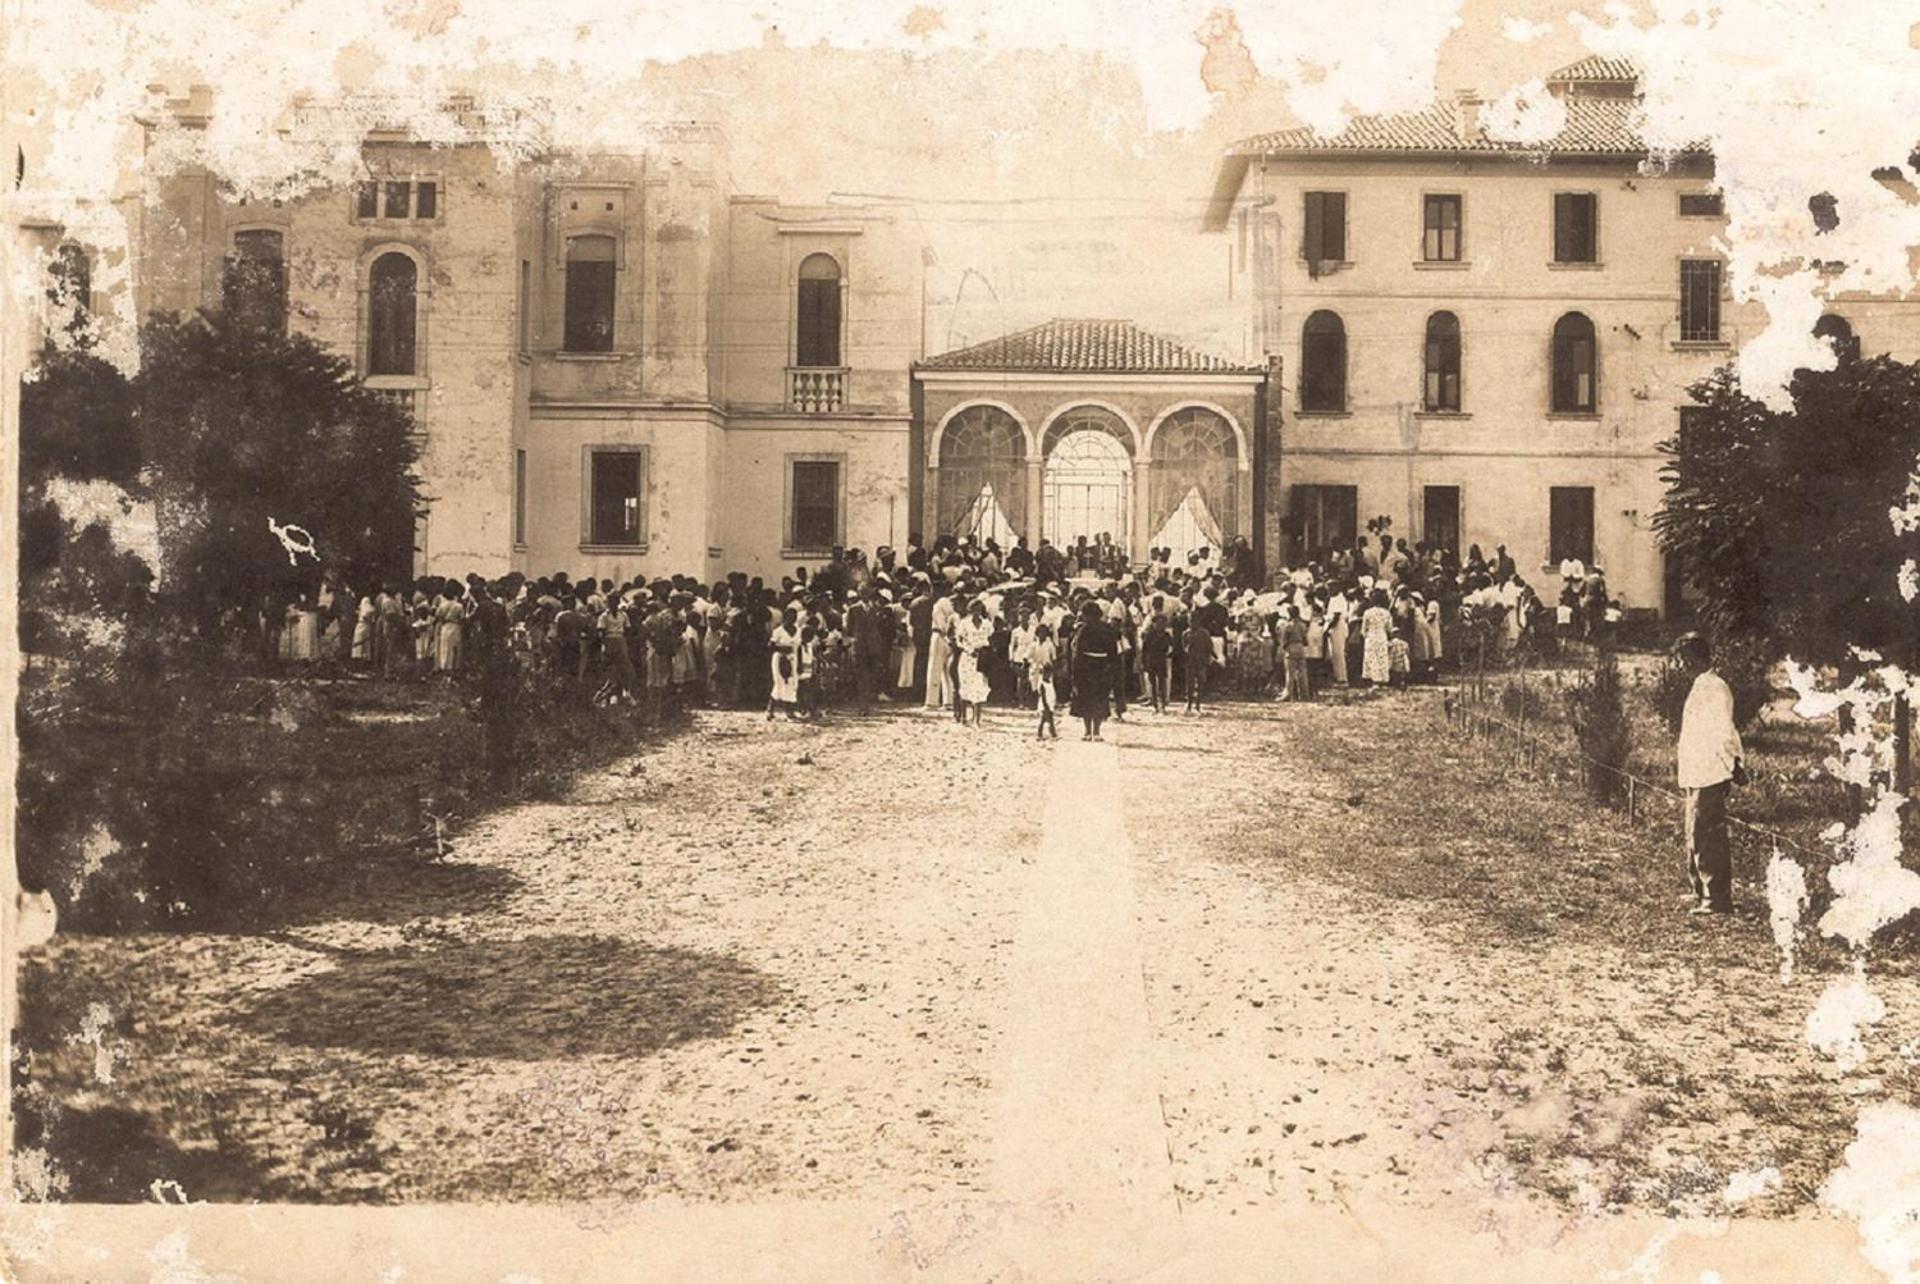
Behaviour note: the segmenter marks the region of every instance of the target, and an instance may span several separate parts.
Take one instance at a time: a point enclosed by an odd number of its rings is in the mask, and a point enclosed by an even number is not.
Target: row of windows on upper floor
[[[1297,390],[1300,413],[1338,414],[1348,411],[1349,361],[1347,335],[1343,319],[1331,310],[1313,312],[1303,325]],[[1561,315],[1551,329],[1549,363],[1549,412],[1594,415],[1599,409],[1598,348],[1594,323],[1580,312]],[[1423,375],[1420,404],[1429,413],[1462,413],[1462,328],[1456,313],[1438,310],[1426,320],[1422,358]],[[1826,314],[1814,326],[1814,333],[1833,344],[1843,358],[1857,357],[1860,347],[1849,323],[1837,314]],[[1718,273],[1711,294],[1717,332]],[[1683,294],[1683,334],[1688,322]]]
[[[603,354],[615,352],[619,261],[615,237],[595,232],[567,238],[564,261],[562,353]],[[394,249],[376,257],[369,268],[366,325],[366,374],[377,376],[418,374],[420,265],[412,255]],[[268,228],[236,231],[223,278],[222,307],[245,324],[284,330],[288,310],[285,234]],[[799,266],[795,305],[795,366],[804,369],[837,369],[841,363],[842,275],[838,262],[828,253],[806,255]],[[516,323],[519,352],[532,351],[531,261],[522,258],[518,266]]]
[[[1352,256],[1346,191],[1305,191],[1303,198],[1301,256],[1314,276],[1347,264]],[[1600,222],[1599,193],[1589,191],[1552,193],[1552,263],[1564,266],[1597,266],[1600,261]],[[1465,263],[1465,196],[1459,193],[1427,193],[1422,196],[1420,261],[1431,264]],[[1681,193],[1678,198],[1678,211],[1681,217],[1718,219],[1723,215],[1723,198],[1717,193]],[[1247,263],[1248,212],[1242,209],[1238,224],[1240,264]]]

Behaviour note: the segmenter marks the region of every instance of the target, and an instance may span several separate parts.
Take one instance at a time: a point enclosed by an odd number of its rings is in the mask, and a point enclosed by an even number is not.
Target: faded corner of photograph
[[[1915,135],[1907,28],[1726,5],[1709,20],[1542,3],[1364,6],[1350,24],[1276,8],[938,9],[683,13],[601,0],[570,16],[464,3],[214,6],[222,17],[30,0],[7,56],[5,398],[14,863],[0,902],[9,1143],[0,1255],[19,1279],[1419,1279],[1920,1279],[1920,919],[1909,670],[1920,652],[1920,321],[1913,281]]]

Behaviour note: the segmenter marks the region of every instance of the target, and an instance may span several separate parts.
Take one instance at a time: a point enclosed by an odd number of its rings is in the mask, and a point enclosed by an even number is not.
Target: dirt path
[[[919,712],[800,728],[743,714],[702,714],[692,731],[585,781],[564,802],[512,808],[464,834],[442,864],[359,870],[262,935],[58,939],[29,963],[32,1012],[104,1011],[92,1029],[39,1032],[33,1090],[70,1137],[119,1145],[111,1171],[69,1170],[75,1194],[137,1201],[155,1178],[181,1182],[186,1198],[749,1203],[828,1199],[943,1212],[962,1246],[1008,1226],[1097,1275],[1165,1265],[1233,1220],[1334,1212],[1366,1221],[1428,1214],[1453,1227],[1546,1226],[1608,1212],[1725,1214],[1734,1176],[1778,1170],[1742,1211],[1776,1215],[1804,1207],[1869,1099],[1913,1099],[1914,981],[1876,978],[1891,1013],[1857,1072],[1843,1076],[1805,1047],[1803,1023],[1826,975],[1779,983],[1764,921],[1689,925],[1620,872],[1644,856],[1548,799],[1492,789],[1433,739],[1433,720],[1408,701],[1349,707],[1241,707],[1194,718],[1136,713],[1101,745],[1033,743],[1025,716],[1001,711],[977,732]],[[1429,765],[1424,792],[1380,769],[1387,748]]]

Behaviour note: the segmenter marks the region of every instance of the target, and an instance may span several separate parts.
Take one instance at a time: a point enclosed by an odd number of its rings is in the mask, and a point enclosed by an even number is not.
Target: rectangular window
[[[1311,263],[1345,262],[1347,256],[1346,233],[1346,194],[1341,192],[1306,192],[1305,196],[1303,256]]]
[[[1456,262],[1461,260],[1462,198],[1458,195],[1426,195],[1423,204],[1424,210],[1423,259],[1429,262]]]
[[[1556,193],[1554,197],[1554,261],[1560,263],[1597,263],[1597,196],[1592,193]]]
[[[1301,546],[1298,552],[1308,558],[1322,561],[1334,549],[1351,549],[1358,535],[1357,487],[1349,485],[1298,484],[1292,487],[1292,518]]]
[[[1724,212],[1723,195],[1716,193],[1691,193],[1679,195],[1679,214],[1683,217],[1717,218],[1722,216]]]
[[[1682,341],[1717,342],[1721,339],[1720,325],[1721,263],[1716,260],[1683,260],[1681,264],[1681,301],[1680,316]]]
[[[523,356],[531,352],[531,323],[530,260],[521,259],[518,266],[517,291],[517,312],[518,350]]]
[[[643,453],[637,450],[597,450],[591,453],[590,474],[590,513],[589,542],[598,545],[638,545],[642,543]]]
[[[833,460],[797,460],[790,462],[790,507],[788,527],[788,547],[793,550],[826,550],[840,542],[840,462]]]
[[[355,218],[362,221],[385,220],[432,220],[439,214],[439,185],[437,180],[400,180],[365,181],[355,185]]]
[[[516,449],[515,455],[513,530],[513,542],[517,545],[525,545],[527,530],[527,495],[528,469],[527,452],[523,449]]]
[[[1588,565],[1593,563],[1595,494],[1593,487],[1552,487],[1550,491],[1550,536],[1549,561],[1556,564],[1573,557]]]
[[[1429,486],[1424,487],[1422,538],[1427,544],[1458,555],[1461,531],[1461,499],[1459,486]]]
[[[614,237],[595,234],[572,237],[568,243],[565,284],[564,349],[569,352],[612,352],[617,278],[616,248]]]

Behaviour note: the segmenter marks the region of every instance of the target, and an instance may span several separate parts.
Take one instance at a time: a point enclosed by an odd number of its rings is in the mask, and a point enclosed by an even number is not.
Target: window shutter
[[[1326,204],[1324,248],[1326,259],[1337,262],[1346,260],[1345,235],[1345,217],[1346,197],[1344,193],[1326,193]]]

